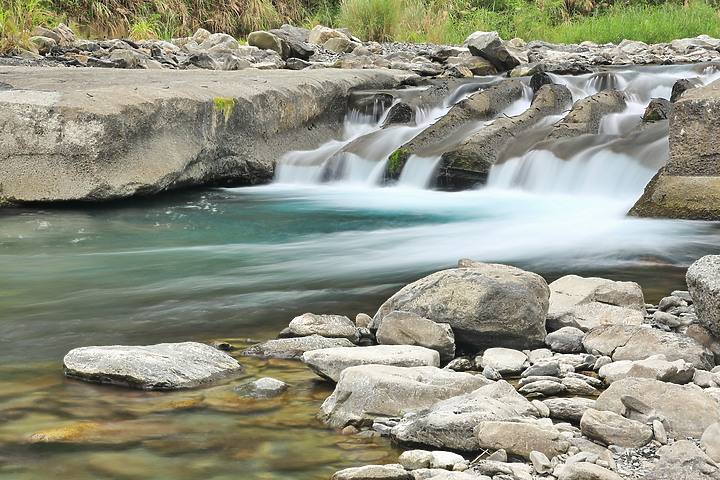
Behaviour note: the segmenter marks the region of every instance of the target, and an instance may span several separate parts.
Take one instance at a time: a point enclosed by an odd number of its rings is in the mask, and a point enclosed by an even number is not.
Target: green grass
[[[50,19],[50,14],[41,0],[0,0],[0,53],[6,54],[11,53],[15,53],[22,49],[26,49],[30,48],[30,34],[34,26],[42,24]]]

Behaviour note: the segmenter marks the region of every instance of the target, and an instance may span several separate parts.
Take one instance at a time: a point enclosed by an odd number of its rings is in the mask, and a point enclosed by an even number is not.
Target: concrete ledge
[[[272,178],[276,160],[289,150],[314,148],[341,133],[349,92],[354,89],[395,88],[409,73],[389,70],[243,71],[239,72],[0,67],[0,204],[81,200],[101,201],[153,193],[180,187],[211,184],[238,185],[266,182]]]

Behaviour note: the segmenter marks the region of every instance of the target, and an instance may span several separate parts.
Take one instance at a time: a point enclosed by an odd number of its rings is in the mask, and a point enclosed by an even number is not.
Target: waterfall
[[[610,114],[602,118],[598,135],[586,135],[570,140],[543,141],[545,132],[563,116],[547,119],[517,138],[491,169],[486,187],[497,191],[502,189],[521,190],[538,194],[563,194],[637,197],[652,176],[668,158],[667,131],[660,131],[653,126],[635,130],[650,99],[658,97],[669,98],[673,84],[681,78],[692,78],[703,85],[720,77],[720,71],[716,64],[697,65],[615,68],[602,72],[573,76],[549,74],[553,82],[567,86],[576,101],[607,88],[619,89],[626,93],[627,107],[623,112]],[[447,95],[441,105],[430,108],[417,106],[415,110],[415,124],[384,125],[389,109],[401,99],[407,99],[422,93],[423,87],[392,92],[396,102],[387,102],[387,91],[382,98],[364,112],[351,109],[346,115],[343,138],[330,141],[314,150],[291,152],[278,160],[275,178],[275,184],[293,184],[316,185],[331,183],[371,187],[383,185],[386,165],[391,154],[449,112],[453,105],[478,91],[496,85],[502,78],[484,77],[456,85]],[[411,155],[396,182],[395,187],[423,189],[430,187],[443,152],[428,151],[421,155]],[[448,145],[456,144],[495,121],[473,121],[461,126],[445,139]],[[531,92],[527,86],[524,96],[498,115],[511,117],[521,114],[530,106]]]

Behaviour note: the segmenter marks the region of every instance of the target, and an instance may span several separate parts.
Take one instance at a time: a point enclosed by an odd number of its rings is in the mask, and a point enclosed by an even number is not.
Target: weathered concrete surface
[[[273,175],[275,160],[288,151],[313,148],[340,133],[349,90],[354,89],[390,88],[398,85],[409,73],[389,70],[360,70],[254,71],[232,72],[0,67],[0,203],[44,202],[78,200],[101,201],[152,193],[185,186],[214,184],[241,185],[268,181]]]
[[[707,86],[688,90],[673,104],[670,114],[670,133],[669,138],[670,154],[668,163],[658,172],[645,189],[643,194],[630,211],[630,215],[647,217],[680,218],[706,220],[720,220],[720,145],[717,141],[717,126],[720,119],[720,81],[716,81]]]

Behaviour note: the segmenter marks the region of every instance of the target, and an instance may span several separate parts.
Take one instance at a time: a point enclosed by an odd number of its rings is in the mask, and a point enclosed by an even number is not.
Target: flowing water
[[[66,380],[62,375],[62,356],[71,348],[87,345],[229,340],[239,348],[269,338],[300,313],[370,314],[399,287],[437,269],[452,267],[460,257],[512,264],[538,272],[550,281],[568,273],[638,281],[650,302],[684,285],[684,270],[695,258],[718,251],[720,236],[716,223],[627,218],[625,213],[667,156],[667,136],[660,128],[629,135],[650,97],[667,96],[675,79],[697,77],[705,84],[717,77],[716,68],[708,65],[621,70],[554,80],[569,86],[576,100],[611,85],[626,90],[630,99],[627,111],[605,118],[600,134],[564,144],[533,144],[558,116],[525,135],[491,172],[488,187],[455,193],[427,190],[438,156],[412,158],[395,186],[381,183],[387,155],[446,112],[454,102],[498,79],[480,79],[453,92],[444,105],[418,113],[419,126],[381,128],[383,111],[370,115],[348,114],[345,136],[310,152],[294,152],[279,160],[276,183],[261,187],[188,191],[113,204],[3,210],[0,216],[0,477],[4,479],[68,478],[157,479],[322,479],[343,467],[396,460],[397,451],[386,439],[347,437],[323,427],[313,416],[332,388],[295,362],[239,358],[248,368],[243,378],[195,390],[176,392],[143,392]],[[290,382],[294,387],[277,401],[242,401],[232,394],[232,387],[261,376],[271,376]],[[31,443],[27,440],[34,432],[70,426],[77,441],[62,443]],[[512,117],[530,103],[527,95],[503,112]],[[486,124],[469,125],[466,134]]]

